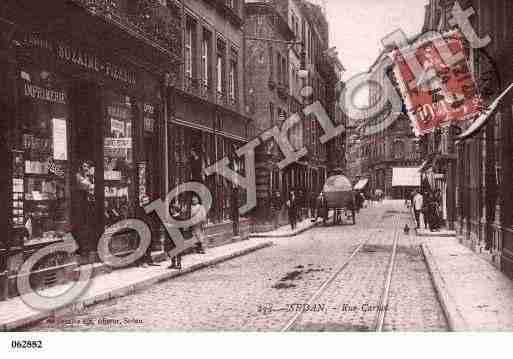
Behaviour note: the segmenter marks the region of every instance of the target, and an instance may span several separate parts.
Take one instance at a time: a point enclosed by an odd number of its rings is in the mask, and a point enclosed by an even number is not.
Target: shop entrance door
[[[104,228],[103,205],[104,196],[103,189],[103,169],[102,152],[103,148],[102,125],[102,107],[100,89],[97,85],[86,82],[80,82],[75,84],[70,91],[71,117],[71,160],[72,166],[71,170],[72,178],[72,224],[74,231],[74,235],[79,244],[82,256],[88,257],[90,261],[94,261],[90,254],[96,250],[98,240]],[[83,178],[93,185],[88,191],[87,186],[80,182]]]

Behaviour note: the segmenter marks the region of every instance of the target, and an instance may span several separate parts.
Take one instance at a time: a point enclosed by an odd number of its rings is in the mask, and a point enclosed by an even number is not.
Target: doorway
[[[103,163],[101,154],[103,150],[102,135],[103,123],[101,95],[100,88],[94,83],[81,81],[73,85],[69,92],[71,108],[70,138],[71,148],[71,164],[70,173],[72,181],[72,189],[71,194],[72,206],[71,217],[73,233],[79,244],[79,252],[83,256],[87,256],[92,252],[96,251],[97,242],[104,226],[104,219],[102,213],[104,196],[103,187]],[[92,184],[92,189],[85,193],[85,189],[79,183],[79,178],[85,178]],[[86,163],[88,170],[82,169]]]

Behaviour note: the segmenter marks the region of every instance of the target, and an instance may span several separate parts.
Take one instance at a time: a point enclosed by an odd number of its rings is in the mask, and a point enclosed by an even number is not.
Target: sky
[[[337,47],[339,58],[347,71],[344,77],[345,80],[361,72],[368,70],[379,54],[382,48],[381,39],[386,35],[398,29],[402,29],[408,37],[420,33],[424,20],[424,6],[429,0],[309,0],[320,5],[325,4],[330,28],[330,47]]]

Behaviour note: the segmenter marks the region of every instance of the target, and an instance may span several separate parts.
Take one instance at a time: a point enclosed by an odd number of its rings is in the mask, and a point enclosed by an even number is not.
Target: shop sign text
[[[136,74],[133,72],[111,63],[103,60],[94,54],[83,49],[73,47],[58,41],[54,42],[41,38],[34,34],[28,34],[25,38],[25,43],[28,45],[39,48],[48,50],[54,53],[57,58],[76,65],[91,71],[101,73],[115,80],[127,83],[127,84],[136,85]]]
[[[25,96],[40,100],[51,102],[53,103],[66,104],[66,94],[63,92],[53,90],[28,83],[25,83],[24,92]]]

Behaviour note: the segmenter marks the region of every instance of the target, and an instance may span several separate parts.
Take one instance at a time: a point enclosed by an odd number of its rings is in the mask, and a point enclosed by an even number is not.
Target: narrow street
[[[386,281],[394,241],[397,237],[397,251],[390,284],[388,305],[384,313],[383,331],[446,331],[447,324],[433,288],[417,239],[413,233],[407,235],[402,231],[407,222],[411,228],[411,219],[402,202],[385,202],[362,210],[355,225],[318,227],[293,238],[277,239],[274,246],[155,286],[143,292],[87,308],[73,315],[55,318],[40,323],[31,329],[36,331],[89,330],[94,331],[125,330],[220,331],[280,331],[296,316],[291,331],[373,331],[381,297]],[[334,278],[314,301],[310,302],[312,295],[334,274]],[[365,242],[358,252],[348,261],[357,248]]]

